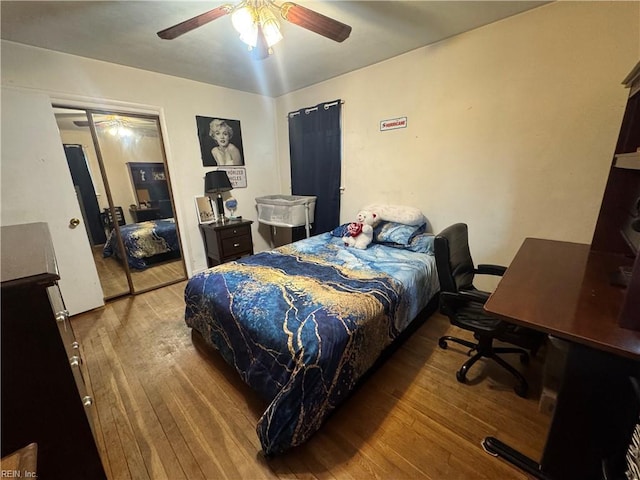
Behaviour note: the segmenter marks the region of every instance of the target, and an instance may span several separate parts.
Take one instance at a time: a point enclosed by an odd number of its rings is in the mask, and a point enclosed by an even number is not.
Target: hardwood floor
[[[93,256],[96,267],[105,299],[109,299],[119,296],[128,294],[130,290],[125,271],[122,266],[121,262],[115,257],[103,257],[102,252],[102,245],[92,247]],[[143,291],[174,282],[178,280],[186,278],[183,262],[180,258],[153,265],[143,270],[130,269],[131,276],[135,291]]]
[[[491,362],[480,361],[469,373],[470,385],[458,384],[454,374],[467,356],[455,346],[441,351],[436,340],[445,333],[466,336],[437,313],[426,321],[409,340],[342,405],[309,442],[284,455],[267,459],[262,456],[254,427],[266,405],[217,354],[199,340],[184,323],[183,291],[186,281],[149,292],[112,301],[106,307],[71,318],[72,325],[81,344],[94,397],[93,418],[98,445],[108,477],[113,480],[136,479],[372,479],[528,479],[527,475],[483,451],[480,442],[487,435],[496,436],[534,459],[539,459],[551,417],[538,412],[542,355],[523,368],[533,391],[528,400],[514,395],[510,376]]]

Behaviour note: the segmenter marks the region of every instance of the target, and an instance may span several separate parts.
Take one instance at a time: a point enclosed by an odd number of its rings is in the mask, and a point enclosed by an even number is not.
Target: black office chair
[[[120,226],[127,224],[126,223],[122,207],[116,205],[114,208],[116,215],[116,219],[115,223],[109,208],[104,208],[100,215],[101,222],[108,236],[113,229],[116,222]]]
[[[473,356],[463,364],[456,374],[456,379],[465,384],[468,370],[482,357],[490,358],[514,375],[518,382],[514,389],[519,396],[526,397],[528,390],[527,381],[521,373],[501,358],[498,354],[513,353],[519,354],[521,363],[527,364],[529,360],[528,349],[533,356],[545,340],[545,334],[511,324],[491,316],[484,310],[483,305],[488,299],[489,293],[476,289],[473,284],[475,274],[503,275],[507,267],[492,265],[479,265],[475,268],[470,252],[468,241],[468,229],[466,224],[458,223],[447,228],[435,237],[434,251],[441,291],[440,296],[440,312],[448,317],[453,325],[472,332],[477,343],[451,336],[444,336],[439,339],[439,346],[445,350],[448,346],[447,342],[454,342],[470,348],[469,355],[474,352]],[[493,343],[494,339],[514,344],[520,347],[495,347]]]

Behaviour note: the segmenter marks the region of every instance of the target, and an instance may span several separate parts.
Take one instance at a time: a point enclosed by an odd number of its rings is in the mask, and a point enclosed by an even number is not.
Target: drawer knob
[[[81,360],[80,356],[75,355],[71,357],[70,356],[69,362],[70,360],[70,365],[73,367],[79,366],[81,362]]]
[[[74,349],[79,349],[80,345],[79,346],[79,342],[75,341],[73,343],[72,341],[71,347]]]
[[[90,406],[93,404],[93,400],[92,397],[87,395],[88,396],[84,396],[82,400],[84,406]]]
[[[240,247],[240,243],[235,243],[232,245],[236,248]]]

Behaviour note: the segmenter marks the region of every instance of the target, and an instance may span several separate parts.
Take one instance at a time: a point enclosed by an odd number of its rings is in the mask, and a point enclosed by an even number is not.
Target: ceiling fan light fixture
[[[273,46],[283,39],[280,29],[279,23],[274,14],[267,6],[262,6],[260,12],[259,21],[267,44],[270,49]]]
[[[257,28],[257,15],[255,9],[250,5],[246,4],[235,9],[232,15],[232,24],[234,28],[240,35],[240,40],[251,47],[255,47],[257,42],[258,29]]]
[[[267,52],[267,56],[272,52],[271,47],[280,41],[283,37],[280,31],[280,25],[275,15],[270,9],[268,5],[255,5],[251,3],[244,3],[234,10],[232,17],[232,22],[233,26],[240,36],[240,40],[249,46],[250,50],[258,48]],[[259,58],[267,58],[260,53]]]
[[[341,42],[348,38],[351,32],[351,26],[292,2],[286,2],[280,6],[272,0],[245,0],[235,6],[226,4],[160,31],[156,34],[163,39],[170,40],[208,23],[220,17],[231,14],[233,26],[240,36],[241,41],[248,45],[253,57],[261,59],[266,58],[272,53],[272,47],[283,38],[280,28],[280,24],[274,12],[278,13],[284,20],[337,42]]]
[[[247,28],[251,28],[256,22],[255,13],[253,7],[247,4],[244,4],[235,9],[234,10],[231,16],[233,26],[239,33],[243,33]]]
[[[106,130],[111,136],[124,138],[133,136],[133,130],[127,126],[124,122],[119,119],[109,121],[101,128],[106,128]]]
[[[239,37],[241,41],[247,45],[251,48],[255,48],[257,44],[258,38],[258,30],[257,25],[253,25],[252,27],[248,27],[244,32],[241,32]]]

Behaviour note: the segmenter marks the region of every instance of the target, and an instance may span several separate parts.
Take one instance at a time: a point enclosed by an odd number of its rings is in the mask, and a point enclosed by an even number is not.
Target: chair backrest
[[[104,208],[102,213],[100,213],[101,221],[105,229],[111,230],[114,226],[114,222],[109,208]],[[117,224],[120,225],[125,225],[126,223],[123,211],[121,206],[115,206],[114,209],[115,209]]]
[[[473,288],[474,273],[475,267],[470,252],[468,240],[468,229],[466,224],[462,223],[457,223],[446,228],[435,237],[434,242],[434,247],[436,263],[441,291],[446,292],[456,292]]]

